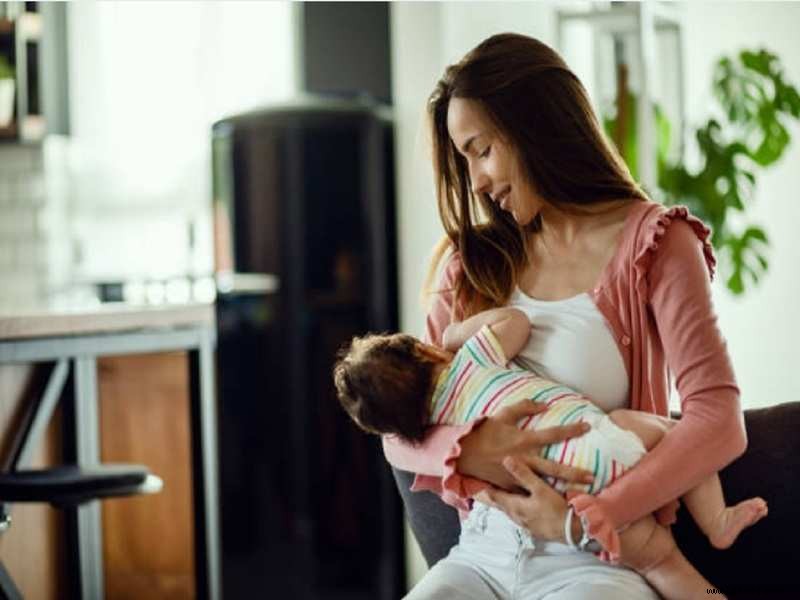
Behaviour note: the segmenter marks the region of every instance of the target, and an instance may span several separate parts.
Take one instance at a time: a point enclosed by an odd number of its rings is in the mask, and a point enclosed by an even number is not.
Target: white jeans
[[[476,502],[469,516],[463,523],[459,542],[446,557],[434,566],[405,598],[409,600],[449,600],[458,599],[485,600],[658,600],[659,596],[638,573],[626,568],[605,563],[591,553],[574,551],[565,544],[532,540],[526,531],[515,524],[501,511]]]

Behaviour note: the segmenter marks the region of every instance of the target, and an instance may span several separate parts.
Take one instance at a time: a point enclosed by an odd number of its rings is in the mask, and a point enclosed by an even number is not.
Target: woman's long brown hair
[[[477,101],[504,139],[516,153],[529,184],[548,202],[555,205],[585,205],[622,199],[646,199],[646,195],[633,179],[627,167],[605,137],[582,84],[556,52],[538,40],[518,34],[504,33],[487,38],[456,64],[448,66],[429,99],[428,111],[432,129],[434,167],[440,217],[452,248],[459,252],[463,267],[462,278],[456,282],[455,293],[467,316],[486,308],[506,304],[526,262],[525,242],[527,235],[540,229],[542,220],[537,216],[527,228],[520,227],[508,213],[498,208],[486,194],[472,194],[467,164],[450,139],[447,124],[447,114],[451,97]],[[443,254],[441,245],[433,257],[428,282]]]

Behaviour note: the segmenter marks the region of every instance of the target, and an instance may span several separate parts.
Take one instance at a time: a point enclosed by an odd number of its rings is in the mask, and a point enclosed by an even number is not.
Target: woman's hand
[[[564,535],[564,525],[568,506],[564,497],[534,474],[530,468],[517,459],[508,458],[502,463],[523,493],[511,493],[496,489],[487,489],[477,494],[474,499],[504,511],[516,524],[525,529],[535,538],[555,541],[566,542]],[[581,532],[579,519],[575,518],[572,523],[573,540],[580,539]]]
[[[484,480],[507,490],[517,489],[519,483],[503,465],[504,458],[511,456],[541,475],[548,475],[571,482],[589,483],[593,480],[591,472],[543,459],[539,454],[541,447],[573,437],[579,437],[589,430],[588,424],[582,423],[533,431],[519,429],[518,423],[522,420],[547,410],[546,406],[530,401],[521,401],[502,410],[486,420],[460,441],[461,453],[457,462],[457,472],[471,477]]]

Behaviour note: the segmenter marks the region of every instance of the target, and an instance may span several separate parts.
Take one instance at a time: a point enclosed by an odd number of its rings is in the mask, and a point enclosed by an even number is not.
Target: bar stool
[[[73,512],[82,505],[93,500],[157,493],[164,487],[162,480],[150,472],[146,466],[134,464],[108,464],[84,465],[70,464],[40,469],[28,469],[22,468],[29,462],[36,443],[40,438],[60,397],[69,373],[69,362],[61,359],[53,366],[44,394],[29,405],[10,454],[0,475],[0,535],[11,526],[10,503],[27,502],[48,503],[67,512]],[[22,600],[23,596],[0,561],[0,600]]]
[[[9,502],[36,502],[49,503],[57,508],[67,509],[95,499],[158,493],[163,485],[162,480],[149,472],[145,466],[128,464],[105,464],[92,467],[83,467],[68,465],[46,469],[26,470],[0,474],[0,517],[0,533],[4,532],[11,526],[11,517],[4,505]],[[0,597],[10,600],[22,599],[22,595],[4,566],[0,562]]]

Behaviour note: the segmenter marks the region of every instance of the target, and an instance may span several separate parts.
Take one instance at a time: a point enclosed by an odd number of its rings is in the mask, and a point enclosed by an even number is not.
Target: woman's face
[[[472,190],[476,194],[487,194],[501,209],[510,213],[518,224],[522,226],[528,225],[543,207],[544,201],[532,188],[525,177],[516,153],[510,145],[504,141],[478,102],[469,99],[451,98],[448,109],[447,122],[449,134],[459,153],[463,155],[467,163]]]

